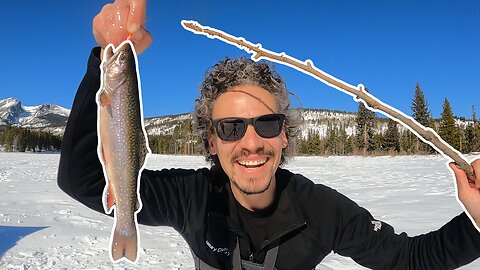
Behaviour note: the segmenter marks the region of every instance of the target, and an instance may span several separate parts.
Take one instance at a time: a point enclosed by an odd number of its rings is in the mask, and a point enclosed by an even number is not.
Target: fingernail
[[[135,23],[131,23],[133,24],[128,25],[127,31],[130,33],[134,33],[138,31],[140,27],[139,24]]]

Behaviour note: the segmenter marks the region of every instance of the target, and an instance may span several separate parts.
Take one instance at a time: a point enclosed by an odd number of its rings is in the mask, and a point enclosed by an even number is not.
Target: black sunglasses
[[[257,134],[263,138],[273,138],[277,136],[281,133],[285,116],[284,114],[266,114],[268,115],[263,115],[253,118],[249,118],[231,117],[212,120],[213,126],[219,138],[225,141],[236,141],[241,139],[245,135],[248,125],[252,124]]]

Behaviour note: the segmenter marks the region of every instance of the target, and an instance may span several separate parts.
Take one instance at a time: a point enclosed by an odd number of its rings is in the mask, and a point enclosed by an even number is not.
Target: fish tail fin
[[[132,262],[136,262],[138,253],[138,249],[137,234],[135,226],[134,228],[134,233],[130,235],[125,235],[116,230],[114,232],[111,250],[113,260],[116,261],[124,257]]]

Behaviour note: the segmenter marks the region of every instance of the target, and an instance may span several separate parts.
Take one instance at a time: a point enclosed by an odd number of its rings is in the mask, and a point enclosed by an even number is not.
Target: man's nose
[[[256,132],[253,125],[249,124],[246,131],[244,136],[241,140],[242,147],[251,150],[255,150],[263,147],[263,139]]]

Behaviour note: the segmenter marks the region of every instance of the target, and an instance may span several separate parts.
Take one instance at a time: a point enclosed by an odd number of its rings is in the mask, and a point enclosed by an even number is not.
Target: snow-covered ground
[[[109,259],[108,248],[113,219],[91,210],[67,196],[56,186],[56,177],[59,154],[0,153],[0,269],[194,269],[189,249],[181,237],[172,228],[140,226],[141,248],[140,258],[137,266],[125,263],[112,264]],[[398,233],[404,231],[411,235],[425,233],[438,228],[462,211],[456,200],[452,177],[445,164],[445,159],[440,156],[404,156],[400,157],[298,157],[288,163],[286,168],[305,175],[311,179],[328,185],[340,191],[371,211],[375,217],[393,225]],[[156,169],[166,167],[198,168],[206,165],[202,157],[168,156],[151,155],[146,168]],[[349,259],[331,254],[316,269],[364,269]],[[480,260],[478,260],[461,269],[480,269]]]

